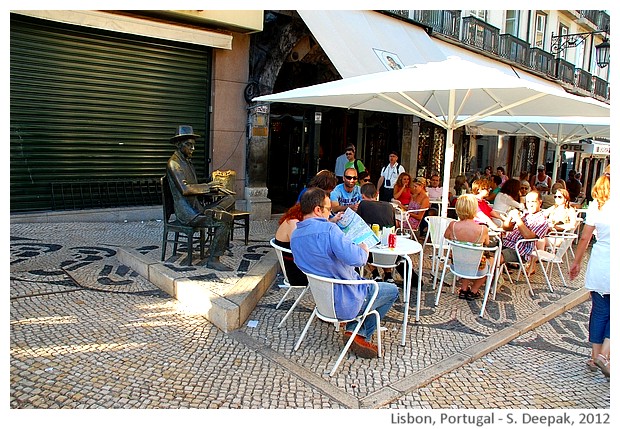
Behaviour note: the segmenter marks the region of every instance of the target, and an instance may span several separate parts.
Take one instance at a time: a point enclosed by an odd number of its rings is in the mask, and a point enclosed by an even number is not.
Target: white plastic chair
[[[565,279],[560,266],[563,262],[564,257],[574,241],[578,236],[574,233],[554,232],[547,235],[548,241],[554,243],[549,251],[545,250],[534,249],[531,255],[536,257],[540,266],[550,291],[554,292],[549,278],[552,273],[553,265],[557,265],[559,273],[563,283],[564,287],[567,287]],[[538,239],[522,239],[517,242],[516,247],[521,266],[523,269],[518,272],[517,281],[522,270],[531,291],[530,280],[520,255],[518,251],[520,246],[527,242],[534,241]]]
[[[380,316],[377,310],[371,310],[378,293],[378,285],[375,281],[363,279],[359,280],[350,280],[334,279],[306,273],[309,281],[309,287],[314,298],[316,305],[297,342],[294,347],[294,351],[297,351],[309,328],[316,317],[329,323],[339,324],[356,321],[357,324],[351,336],[348,340],[330,372],[330,377],[334,374],[352,343],[363,322],[368,316],[373,315],[376,317],[376,329],[378,352],[378,356],[382,357]],[[334,284],[343,285],[351,285],[368,284],[372,285],[373,291],[371,296],[361,314],[353,319],[342,319],[338,318],[335,311],[334,292]]]
[[[410,234],[413,239],[419,242],[418,238],[416,237],[416,233],[419,229],[419,222],[417,227],[413,228],[409,218],[412,213],[423,213],[427,211],[427,208],[407,210],[403,210],[401,207],[394,203],[392,203],[396,211],[396,218],[400,225],[397,231],[400,230],[402,235]]]
[[[454,292],[457,277],[464,279],[469,279],[474,280],[486,277],[486,282],[484,288],[484,296],[481,310],[479,315],[482,317],[487,303],[490,290],[493,283],[497,286],[497,282],[493,282],[494,276],[496,277],[500,251],[500,246],[488,247],[461,242],[454,241],[445,239],[448,245],[446,257],[446,262],[451,258],[451,263],[445,263],[436,295],[435,306],[438,305],[447,269],[453,274],[452,291]],[[479,271],[480,262],[485,251],[489,252],[493,252],[493,260],[492,264],[487,261],[485,269]]]
[[[278,309],[293,289],[301,289],[301,292],[290,308],[277,326],[279,329],[285,321],[290,315],[308,290],[308,285],[291,285],[286,271],[286,267],[284,263],[283,254],[284,252],[292,255],[291,250],[280,246],[275,243],[275,238],[270,239],[270,245],[275,249],[284,278],[284,286],[287,290],[278,303],[275,308]]]
[[[455,219],[438,216],[427,216],[426,219],[428,226],[428,230],[424,242],[424,246],[432,246],[432,253],[431,257],[432,261],[433,285],[433,289],[435,289],[440,262],[444,261],[448,246],[448,245],[445,241],[444,235],[446,230]]]

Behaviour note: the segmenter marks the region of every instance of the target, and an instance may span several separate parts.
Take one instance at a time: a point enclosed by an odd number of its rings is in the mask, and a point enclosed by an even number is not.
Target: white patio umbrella
[[[585,117],[581,116],[561,117],[529,116],[491,116],[469,124],[479,127],[483,130],[489,130],[493,132],[500,131],[507,135],[530,135],[538,137],[555,145],[554,167],[551,180],[556,181],[561,145],[589,138],[610,138],[610,117]],[[461,116],[460,120],[467,119]]]
[[[450,169],[454,154],[453,133],[457,128],[493,115],[516,116],[575,116],[604,117],[609,116],[609,106],[592,99],[568,94],[559,86],[542,84],[519,76],[506,74],[496,69],[480,65],[455,57],[451,57],[444,61],[427,63],[408,67],[403,69],[353,77],[275,94],[257,97],[252,101],[279,102],[327,106],[414,115],[433,123],[447,130],[446,151],[443,177],[442,216],[447,216]],[[458,120],[459,116],[466,116],[464,120]]]

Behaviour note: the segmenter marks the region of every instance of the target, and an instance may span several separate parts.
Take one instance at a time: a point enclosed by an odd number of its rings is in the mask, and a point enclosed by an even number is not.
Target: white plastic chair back
[[[275,242],[275,238],[270,239],[270,245],[275,249],[276,253],[284,279],[284,286],[287,290],[277,304],[275,308],[278,309],[290,294],[293,289],[299,289],[302,291],[277,326],[280,328],[290,315],[305,295],[308,289],[308,285],[292,285],[289,280],[287,273],[286,266],[284,262],[284,253],[292,254],[291,250],[278,245]]]
[[[452,260],[451,269],[454,274],[460,277],[469,278],[478,278],[483,277],[479,273],[479,267],[484,251],[484,247],[456,242],[451,242],[452,256]],[[487,266],[483,271],[485,273],[488,268]]]
[[[426,220],[428,224],[428,232],[427,237],[430,241],[430,243],[436,247],[441,246],[444,242],[444,235],[446,230],[451,223],[455,221],[455,219],[445,217],[437,216],[427,216]]]
[[[326,318],[333,319],[337,319],[335,308],[333,289],[334,282],[323,280],[314,276],[310,276],[308,277],[310,289],[315,301],[317,310],[320,315]]]
[[[289,282],[283,257],[283,252],[288,252],[286,253],[292,254],[291,250],[280,246],[275,243],[275,238],[270,239],[270,245],[275,249],[278,260],[283,274],[284,280],[285,285],[290,286],[290,282]]]

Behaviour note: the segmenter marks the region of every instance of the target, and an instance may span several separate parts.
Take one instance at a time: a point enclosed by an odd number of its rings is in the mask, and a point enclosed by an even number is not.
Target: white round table
[[[419,265],[418,284],[416,306],[416,322],[419,321],[421,294],[421,289],[423,258],[423,245],[414,240],[400,236],[398,236],[396,242],[396,247],[391,249],[386,246],[378,245],[368,249],[371,253],[379,255],[394,255],[401,256],[406,261],[406,265],[404,273],[403,286],[404,310],[401,345],[405,345],[406,333],[411,287],[411,281],[413,274],[413,263],[410,256],[419,252]]]

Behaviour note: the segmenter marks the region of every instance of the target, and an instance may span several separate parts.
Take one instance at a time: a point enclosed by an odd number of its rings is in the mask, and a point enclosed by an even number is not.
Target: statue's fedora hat
[[[201,136],[193,133],[193,127],[189,125],[179,125],[176,131],[176,135],[170,139],[170,143],[175,143],[179,141],[180,140],[191,138],[198,138]]]

